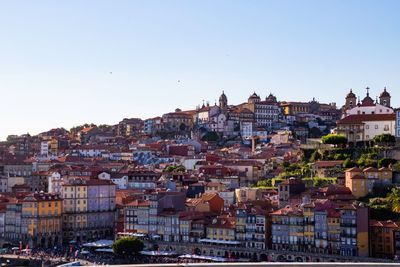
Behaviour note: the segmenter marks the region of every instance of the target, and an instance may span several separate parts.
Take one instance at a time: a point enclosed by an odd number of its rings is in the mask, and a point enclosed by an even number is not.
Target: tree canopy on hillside
[[[134,237],[125,237],[127,238],[122,238],[117,240],[113,245],[112,247],[113,251],[116,255],[124,257],[128,257],[136,255],[141,251],[143,250],[144,246],[144,245],[143,241],[138,238]]]
[[[329,134],[327,135],[322,137],[322,143],[325,144],[330,144],[335,146],[336,147],[339,145],[343,145],[347,144],[347,138],[343,135],[333,134]]]
[[[387,147],[389,146],[393,146],[396,144],[396,140],[395,136],[394,136],[390,134],[380,134],[382,135],[378,135],[373,138],[374,143],[378,145],[379,146],[383,146]]]

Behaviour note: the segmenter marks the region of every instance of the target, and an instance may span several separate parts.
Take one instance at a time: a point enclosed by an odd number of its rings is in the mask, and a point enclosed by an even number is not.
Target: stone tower
[[[222,93],[219,99],[219,107],[222,109],[224,109],[228,106],[228,102],[227,97],[224,93],[224,91],[222,91]]]
[[[356,95],[352,92],[352,89],[349,90],[351,91],[347,94],[346,99],[345,109],[347,110],[356,107],[357,103],[357,99]]]
[[[380,104],[387,107],[391,107],[391,96],[388,91],[387,93],[386,87],[385,87],[383,92],[380,94],[379,101]]]

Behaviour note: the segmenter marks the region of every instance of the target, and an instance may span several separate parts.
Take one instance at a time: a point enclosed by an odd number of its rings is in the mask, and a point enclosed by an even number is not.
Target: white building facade
[[[396,138],[400,138],[400,109],[397,109],[396,112],[396,136],[395,134]]]

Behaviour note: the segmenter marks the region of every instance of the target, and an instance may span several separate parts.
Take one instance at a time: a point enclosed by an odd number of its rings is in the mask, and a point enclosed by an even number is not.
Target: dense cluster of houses
[[[279,102],[272,93],[263,100],[254,92],[244,104],[230,106],[224,91],[216,105],[205,104],[189,111],[178,110],[153,119],[125,119],[113,126],[84,125],[70,130],[55,129],[36,135],[9,136],[7,141],[0,142],[0,238],[3,243],[27,244],[31,247],[52,247],[70,242],[80,243],[105,238],[114,238],[120,235],[134,235],[154,244],[194,244],[203,244],[217,249],[203,251],[201,245],[192,249],[197,255],[206,253],[222,257],[252,257],[242,251],[289,251],[349,257],[381,257],[394,258],[400,255],[400,222],[370,220],[368,207],[355,201],[371,192],[375,184],[394,184],[394,174],[391,168],[354,168],[343,171],[341,160],[317,161],[311,166],[313,174],[322,177],[337,177],[337,184],[324,184],[319,187],[295,177],[276,181],[273,187],[253,187],[257,182],[277,177],[283,170],[282,163],[299,163],[302,157],[301,148],[314,128],[321,132],[337,131],[346,135],[349,141],[355,144],[365,142],[382,133],[399,134],[399,111],[391,108],[389,94],[385,88],[378,102],[368,96],[359,102],[352,91],[347,95],[345,106],[340,110],[333,104],[321,104],[314,100],[309,102]],[[211,133],[217,134],[218,139],[206,138]]]

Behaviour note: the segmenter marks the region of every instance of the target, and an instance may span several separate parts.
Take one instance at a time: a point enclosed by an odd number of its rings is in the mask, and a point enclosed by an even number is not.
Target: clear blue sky
[[[8,134],[35,133],[56,127],[69,127],[86,122],[115,124],[124,117],[151,117],[171,111],[177,108],[192,109],[204,99],[213,103],[224,88],[230,103],[242,103],[254,90],[264,97],[271,91],[281,100],[308,101],[313,97],[322,102],[336,102],[342,106],[344,96],[350,88],[364,95],[366,86],[371,87],[371,95],[375,98],[386,85],[392,94],[394,106],[399,106],[400,88],[399,72],[400,68],[400,1],[370,1],[366,0],[318,1],[283,0],[271,1],[222,1],[218,0],[180,1],[165,0],[121,1],[116,0],[102,1],[23,1],[0,1],[0,139],[4,139]]]

